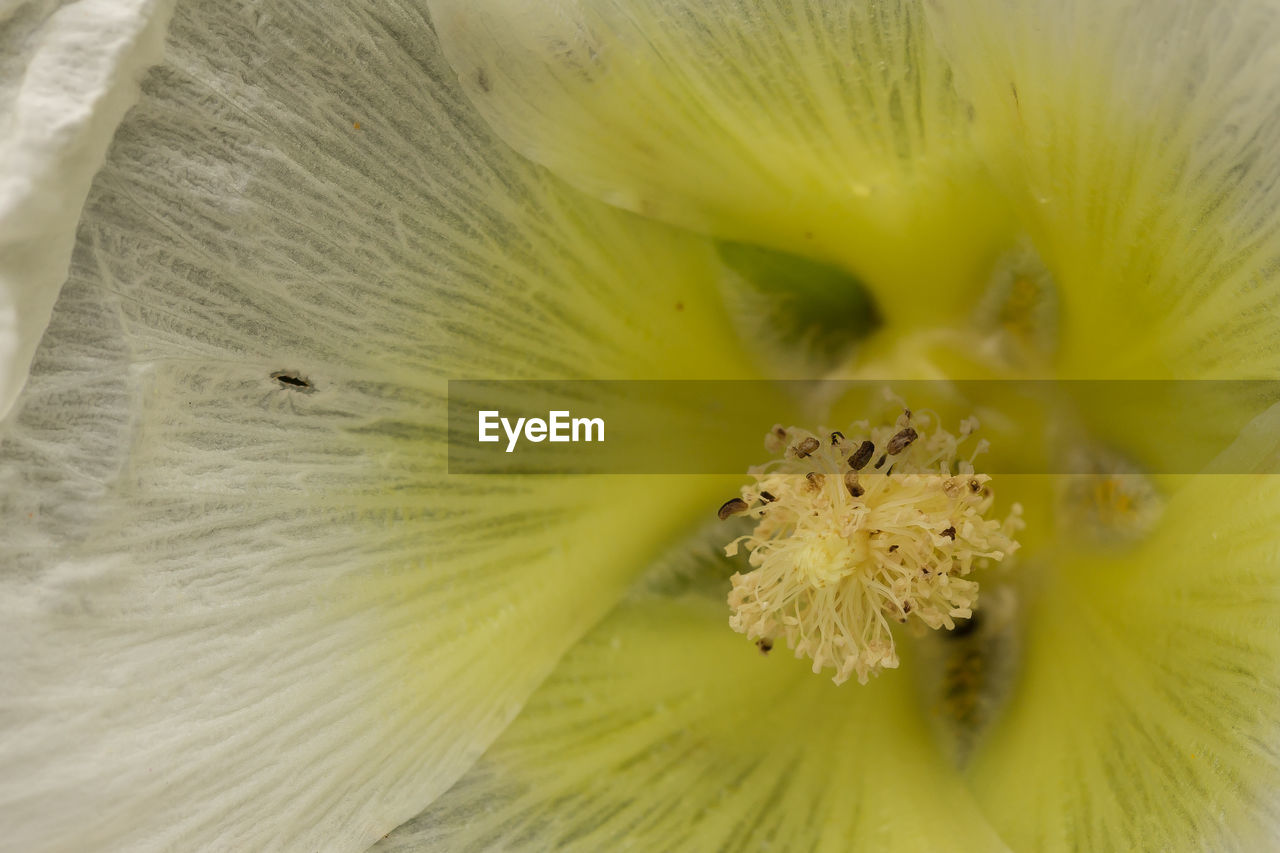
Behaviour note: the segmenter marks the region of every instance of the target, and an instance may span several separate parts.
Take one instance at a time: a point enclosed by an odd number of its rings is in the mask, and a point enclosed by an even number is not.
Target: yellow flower
[[[0,190],[1,623],[0,823],[14,849],[339,850],[392,850],[1260,850],[1277,838],[1280,485],[1273,481],[1280,431],[1266,386],[1206,385],[1196,410],[1094,386],[1055,386],[1078,423],[985,386],[1001,472],[1046,471],[1059,427],[1088,438],[1090,479],[995,476],[1027,510],[1017,581],[982,586],[976,626],[900,648],[901,668],[839,687],[782,654],[761,655],[728,627],[726,536],[713,514],[744,482],[737,476],[490,477],[448,473],[448,379],[1267,379],[1280,375],[1276,312],[1280,249],[1280,19],[1263,3],[741,2],[435,0],[371,4],[197,1],[86,2],[15,5],[0,22],[0,122],[8,138]],[[817,413],[779,395],[774,420],[811,427],[860,417],[851,399]],[[824,305],[861,310],[844,326]]]

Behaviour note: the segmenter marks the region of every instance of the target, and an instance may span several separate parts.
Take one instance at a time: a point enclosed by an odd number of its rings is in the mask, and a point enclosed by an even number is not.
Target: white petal
[[[79,216],[93,176],[101,166],[111,137],[126,111],[138,100],[138,82],[144,70],[159,60],[172,0],[84,0],[80,2],[16,2],[0,9],[0,418],[4,417],[23,386],[33,356],[67,272]]]
[[[214,0],[178,8],[164,66],[146,80],[143,99],[126,120],[88,202],[69,279],[23,394],[1,433],[1,586],[0,824],[17,849],[360,850],[421,809],[465,771],[574,640],[605,612],[633,572],[692,515],[709,513],[724,486],[648,479],[463,477],[446,473],[444,396],[448,377],[731,376],[739,359],[715,297],[716,256],[708,244],[584,198],[490,139],[439,58],[429,23],[409,5],[328,8],[284,1],[240,6]],[[294,386],[271,377],[290,370]]]

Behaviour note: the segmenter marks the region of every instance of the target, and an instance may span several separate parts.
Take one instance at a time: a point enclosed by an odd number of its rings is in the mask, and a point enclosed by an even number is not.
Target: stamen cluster
[[[859,683],[899,663],[890,622],[909,624],[917,630],[955,627],[955,619],[971,617],[979,586],[967,577],[972,570],[1003,559],[1019,547],[1013,537],[1022,524],[1017,504],[1003,521],[986,518],[994,500],[987,475],[975,474],[972,459],[987,448],[986,441],[977,442],[968,459],[958,460],[960,446],[978,426],[975,418],[962,422],[959,438],[937,426],[935,416],[905,411],[894,425],[853,424],[850,439],[840,432],[813,433],[793,427],[774,427],[765,446],[782,457],[748,471],[755,481],[720,509],[721,519],[744,514],[759,521],[753,531],[726,546],[726,554],[733,557],[745,543],[753,571],[732,576],[730,626],[767,651],[781,634],[798,657],[811,657],[815,674],[832,666],[837,685],[856,673]]]

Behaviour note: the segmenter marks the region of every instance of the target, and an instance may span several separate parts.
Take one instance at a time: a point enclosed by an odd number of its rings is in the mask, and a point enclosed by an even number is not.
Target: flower
[[[727,626],[722,530],[698,527],[742,482],[722,477],[487,478],[447,474],[446,380],[460,378],[744,378],[819,363],[824,375],[901,378],[1275,379],[1278,21],[1265,5],[1110,3],[575,3],[536,8],[494,0],[336,4],[188,2],[137,1],[15,6],[4,21],[6,144],[0,263],[6,397],[31,373],[2,426],[4,541],[0,816],[19,849],[365,849],[386,835],[384,849],[1035,849],[1258,849],[1276,835],[1277,487],[1272,477],[1276,413],[1226,394],[1215,407],[1162,418],[1123,395],[1077,427],[1109,452],[1139,457],[1136,473],[1093,454],[1104,485],[1054,498],[1044,477],[1013,484],[1028,519],[1019,584],[992,589],[983,622],[967,636],[904,648],[902,667],[864,685],[834,685],[778,654],[763,658]],[[719,290],[742,243],[832,265],[864,281],[880,325],[852,353],[749,340],[743,329],[782,324],[768,292],[736,316]],[[136,107],[121,116],[168,23],[163,62],[143,77]],[[1016,469],[1024,443],[992,443]],[[1161,470],[1222,472],[1212,476],[1148,477]]]

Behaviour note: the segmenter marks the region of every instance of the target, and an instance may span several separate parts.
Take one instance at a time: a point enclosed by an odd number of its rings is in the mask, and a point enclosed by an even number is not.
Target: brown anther
[[[942,531],[940,535],[944,537],[949,537],[953,542],[956,538],[956,529],[954,526],[950,526]]]
[[[973,493],[979,493],[982,487],[980,481],[976,479],[971,479],[968,484],[970,489]]]
[[[887,459],[887,455],[882,454],[879,458],[874,465],[874,469],[880,469],[885,463]]]
[[[756,641],[756,645],[762,654],[766,655],[773,649],[773,641],[767,638],[762,638]]]
[[[889,455],[896,455],[900,453],[918,438],[918,433],[914,428],[906,427],[894,435],[889,441],[886,447],[886,453]]]
[[[797,458],[803,458],[807,457],[819,448],[820,442],[815,438],[811,436],[798,443],[794,448],[794,453]]]
[[[845,486],[851,496],[855,498],[863,496],[865,492],[864,488],[860,486],[858,479],[858,474],[854,471],[849,471],[845,473],[843,480]]]
[[[816,472],[808,472],[805,477],[811,485],[816,488],[822,488],[825,483],[825,476]]]
[[[719,509],[717,513],[718,518],[722,521],[726,520],[732,516],[748,511],[749,507],[747,503],[740,498],[734,498],[724,503]]]
[[[861,470],[868,463],[875,451],[875,446],[873,442],[869,440],[864,440],[855,452],[850,456],[848,464],[851,469],[856,470]]]
[[[888,552],[892,553],[899,549],[900,546],[898,544],[894,544],[889,547]]]
[[[769,502],[773,502],[777,500],[776,496],[771,493],[767,491],[761,491],[760,496],[764,501]]]
[[[830,440],[832,445],[835,446],[839,444],[844,438],[843,434],[839,431],[835,431],[830,434]]]
[[[911,612],[912,608],[910,601],[903,601],[902,604],[903,613],[908,614]]]

